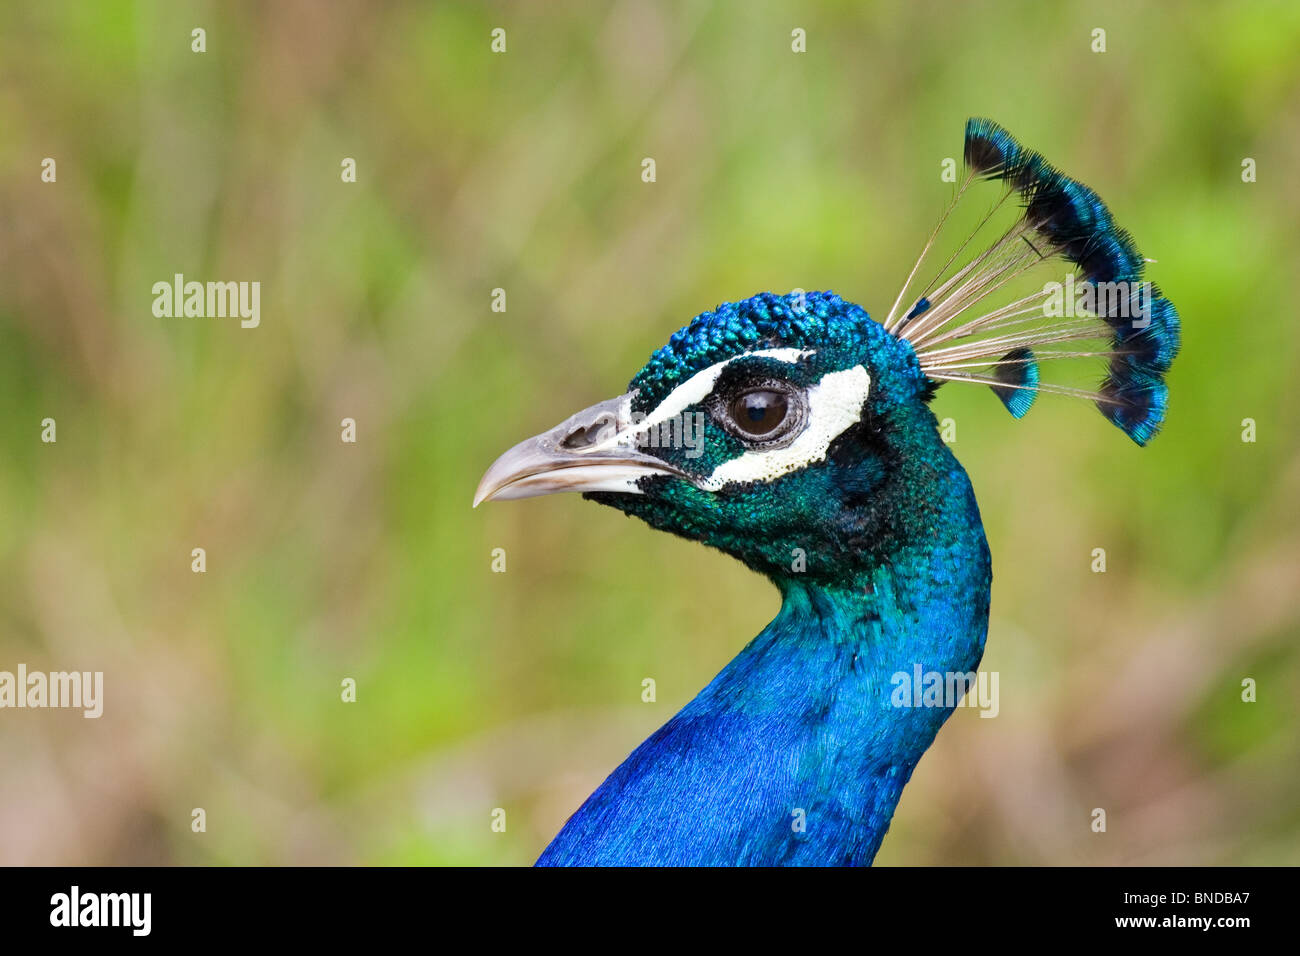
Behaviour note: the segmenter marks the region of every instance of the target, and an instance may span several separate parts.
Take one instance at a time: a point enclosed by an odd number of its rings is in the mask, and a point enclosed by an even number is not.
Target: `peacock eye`
[[[743,393],[732,400],[729,410],[733,423],[743,434],[755,438],[771,437],[785,422],[789,413],[789,402],[787,396],[781,392],[768,389],[757,389]]]

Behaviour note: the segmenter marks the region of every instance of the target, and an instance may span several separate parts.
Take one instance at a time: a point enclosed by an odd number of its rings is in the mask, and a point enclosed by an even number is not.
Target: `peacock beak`
[[[474,497],[473,507],[484,501],[518,499],[562,492],[611,492],[640,494],[639,480],[654,475],[686,477],[684,473],[660,459],[641,451],[637,446],[637,431],[631,416],[631,393],[592,406],[572,416],[551,430],[521,442],[501,455],[489,468],[480,481]]]

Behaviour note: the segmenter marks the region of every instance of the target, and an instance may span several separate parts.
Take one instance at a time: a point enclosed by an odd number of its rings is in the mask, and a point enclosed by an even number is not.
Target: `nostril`
[[[579,449],[594,445],[606,437],[606,429],[612,429],[614,425],[613,419],[608,416],[603,416],[591,425],[576,429],[563,440],[562,447],[569,449]]]
[[[569,449],[584,447],[593,443],[588,434],[588,429],[581,428],[571,433],[562,443],[562,446]]]

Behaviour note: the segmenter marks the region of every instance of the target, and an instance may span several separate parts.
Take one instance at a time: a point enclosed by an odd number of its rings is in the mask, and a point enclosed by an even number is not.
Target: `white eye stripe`
[[[716,491],[728,484],[750,482],[768,482],[805,466],[824,459],[831,443],[860,418],[862,407],[870,391],[870,374],[860,365],[846,370],[828,373],[815,385],[808,389],[808,422],[803,432],[789,446],[768,450],[750,450],[718,466],[708,478],[697,483],[706,490]]]
[[[813,352],[792,348],[779,348],[743,353],[705,368],[671,391],[647,417],[644,424],[648,428],[676,417],[687,408],[700,402],[710,394],[723,371],[728,365],[737,360],[752,357],[772,358],[787,364],[794,364]]]
[[[825,458],[832,442],[859,419],[870,390],[871,378],[865,367],[860,365],[849,369],[825,374],[818,383],[807,389],[808,420],[804,430],[790,444],[777,448],[747,450],[737,457],[721,464],[707,477],[694,482],[703,490],[717,491],[729,484],[772,481],[784,475]],[[782,348],[743,353],[705,368],[671,391],[644,420],[636,424],[636,433],[642,433],[681,414],[710,395],[723,371],[731,362],[750,357],[767,357],[789,364],[794,364],[814,352],[792,348]],[[631,434],[633,393],[629,393],[618,405],[616,426],[607,437],[583,450],[594,453],[616,446]]]
[[[632,409],[633,392],[623,396],[613,417],[599,439],[583,447],[582,454],[599,454],[613,449],[635,437],[677,417],[687,408],[700,402],[710,394],[723,370],[734,361],[750,357],[772,358],[787,364],[793,364],[814,352],[792,348],[780,348],[743,353],[705,368],[671,391],[648,416],[634,424]]]

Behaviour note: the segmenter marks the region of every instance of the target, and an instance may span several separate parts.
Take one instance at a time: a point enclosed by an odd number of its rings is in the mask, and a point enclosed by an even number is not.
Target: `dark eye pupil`
[[[736,423],[745,433],[756,436],[762,436],[771,433],[783,423],[787,415],[788,405],[786,396],[779,392],[770,390],[757,390],[743,394],[732,401],[732,416]]]

